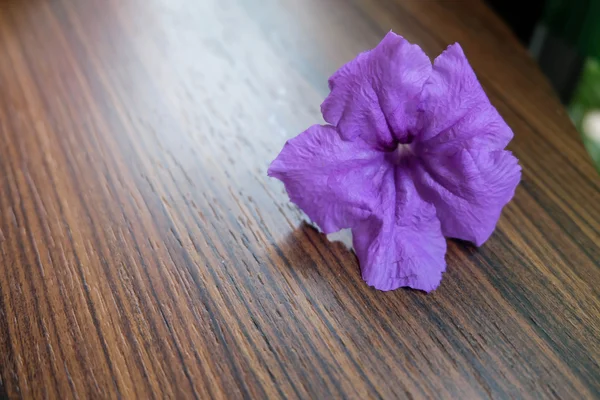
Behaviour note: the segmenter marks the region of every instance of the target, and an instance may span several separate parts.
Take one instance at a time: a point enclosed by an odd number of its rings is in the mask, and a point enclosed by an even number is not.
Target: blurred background
[[[600,0],[486,0],[491,7],[502,17],[535,58],[566,106],[573,121],[582,136],[584,143],[600,173]]]

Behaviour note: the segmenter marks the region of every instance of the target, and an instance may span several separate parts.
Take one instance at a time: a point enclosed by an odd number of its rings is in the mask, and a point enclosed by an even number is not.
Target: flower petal
[[[388,148],[394,146],[394,137],[402,142],[417,123],[417,109],[421,90],[431,71],[431,61],[419,46],[411,44],[402,37],[390,32],[376,48],[361,54],[355,59],[339,69],[329,80],[331,92],[321,106],[322,112],[325,120],[336,127],[344,139],[351,140],[361,135],[364,140],[380,148]]]
[[[455,44],[448,47],[441,55],[436,58],[431,75],[423,89],[420,106],[422,122],[422,132],[418,140],[424,152],[450,152],[462,148],[474,148],[482,150],[503,150],[513,137],[512,131],[489,101],[459,44]]]
[[[296,137],[288,141],[278,156],[272,163],[268,172],[269,176],[275,177],[283,182],[292,202],[296,203],[325,233],[332,233],[341,229],[354,227],[357,222],[370,216],[378,197],[378,188],[383,175],[383,155],[372,149],[361,139],[351,142],[343,141],[334,127],[315,125]]]
[[[463,149],[451,155],[440,155],[434,158],[426,159],[414,167],[413,174],[418,191],[424,199],[435,206],[442,225],[442,231],[445,236],[470,241],[479,246],[487,240],[494,230],[502,209],[514,195],[515,189],[521,179],[521,169],[516,158],[508,151],[482,151]]]
[[[445,259],[446,241],[441,232],[440,224],[433,206],[421,199],[414,186],[409,170],[403,167],[389,168],[381,187],[381,204],[379,211],[353,229],[353,245],[360,262],[363,279],[370,285],[380,290],[391,290],[405,286],[429,292],[437,288],[446,267]]]

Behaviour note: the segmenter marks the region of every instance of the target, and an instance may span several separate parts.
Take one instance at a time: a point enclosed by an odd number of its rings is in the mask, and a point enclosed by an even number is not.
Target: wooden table
[[[358,398],[592,398],[600,396],[600,181],[566,113],[529,56],[498,18],[479,1],[323,0],[0,0],[0,378],[8,398],[199,398]],[[455,40],[461,43],[490,98],[517,134],[510,147],[521,161],[525,175],[514,200],[505,210],[495,235],[480,249],[450,240],[447,272],[439,289],[431,295],[403,289],[386,293],[371,290],[361,279],[355,255],[339,242],[332,243],[304,222],[305,218],[290,204],[281,184],[266,177],[266,168],[286,140],[320,119],[319,105],[328,92],[327,76],[359,52],[375,45],[390,28],[421,45],[433,57]]]

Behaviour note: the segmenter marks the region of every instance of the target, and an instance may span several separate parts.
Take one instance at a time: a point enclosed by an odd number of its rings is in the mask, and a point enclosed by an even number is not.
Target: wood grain
[[[80,0],[0,0],[0,385],[8,398],[358,398],[600,398],[600,181],[566,113],[532,60],[496,16],[478,1],[324,0]],[[455,40],[461,43],[492,101],[517,134],[509,148],[521,159],[524,175],[513,202],[505,210],[495,235],[481,248],[450,240],[447,271],[440,289],[430,295],[404,289],[382,294],[362,282],[355,256],[341,242],[332,242],[305,223],[303,215],[289,203],[281,184],[266,177],[266,167],[286,140],[320,119],[319,105],[327,93],[327,76],[359,52],[375,45],[390,28],[419,44],[433,57]]]

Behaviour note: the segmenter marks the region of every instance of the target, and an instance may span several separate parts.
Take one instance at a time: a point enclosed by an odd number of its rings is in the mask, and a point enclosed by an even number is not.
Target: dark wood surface
[[[72,1],[0,0],[0,379],[9,398],[319,398],[596,398],[600,396],[600,190],[600,180],[566,114],[532,60],[496,16],[479,1],[321,0],[90,0]],[[289,203],[281,184],[266,177],[266,168],[286,140],[320,119],[319,105],[327,93],[327,76],[359,52],[375,45],[390,28],[419,44],[433,57],[449,44],[459,40],[494,104],[516,132],[510,148],[521,160],[524,176],[513,202],[506,207],[495,234],[481,249],[450,240],[447,272],[439,289],[431,295],[408,290],[383,293],[371,289],[361,280],[355,256],[340,242],[333,243],[303,222],[303,215]]]

